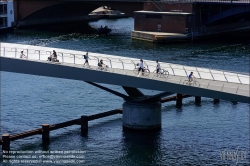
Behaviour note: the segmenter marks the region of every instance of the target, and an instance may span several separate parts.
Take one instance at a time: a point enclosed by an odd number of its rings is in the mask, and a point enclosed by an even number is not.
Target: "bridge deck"
[[[203,68],[199,68],[168,63],[160,62],[162,68],[169,71],[169,75],[167,78],[155,76],[151,71],[155,70],[156,62],[145,60],[144,62],[151,72],[148,76],[137,76],[133,71],[137,62],[139,64],[139,59],[101,54],[93,53],[89,53],[90,61],[89,59],[90,67],[91,68],[83,67],[84,60],[83,56],[85,52],[53,48],[24,45],[4,43],[1,43],[1,71],[5,71],[21,73],[47,76],[63,78],[95,82],[140,88],[141,88],[178,93],[207,97],[216,98],[233,101],[244,102],[249,103],[249,74],[236,73]],[[193,71],[199,83],[198,85],[186,85],[182,83],[186,80],[189,72]],[[55,63],[47,62],[47,58],[51,53],[53,49],[57,50],[59,63]],[[106,71],[102,71],[98,69],[97,64],[99,59],[103,59],[104,63],[111,67]],[[19,56],[22,49],[28,57],[28,59],[20,59]]]

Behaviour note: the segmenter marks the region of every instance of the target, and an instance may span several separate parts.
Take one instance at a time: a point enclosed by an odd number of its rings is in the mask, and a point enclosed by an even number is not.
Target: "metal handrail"
[[[241,80],[239,78],[238,73],[237,75],[238,79],[241,84],[242,84]]]
[[[108,58],[107,58],[110,62],[110,68],[112,68],[112,63],[110,59]]]
[[[40,50],[35,50],[35,53],[37,51],[39,55],[39,61],[40,59]]]
[[[233,87],[229,87],[227,88],[236,89],[235,92],[237,95],[240,88],[240,85],[238,85],[237,90],[235,87],[231,88]],[[183,77],[179,79],[178,83],[181,84],[182,84],[182,81]],[[208,84],[204,84],[202,85],[207,85],[207,88],[209,88],[210,84],[211,81],[210,80]],[[224,87],[227,87],[223,84],[221,91],[223,91]],[[111,73],[115,72],[115,70],[111,70],[106,72],[113,72]],[[133,60],[130,61],[134,64],[135,64]],[[129,70],[126,70],[125,74],[129,74],[126,72]],[[165,81],[169,81],[166,77]],[[73,55],[75,57],[74,55],[76,54],[70,54]],[[150,75],[147,77],[150,78]],[[201,84],[198,86],[201,87]],[[213,85],[213,86],[217,86],[218,87],[217,85]],[[99,59],[96,57],[95,57],[95,58]],[[185,67],[184,68],[186,71]],[[91,68],[94,69],[96,68]],[[158,78],[153,78],[156,79]],[[38,49],[37,51],[39,51]],[[152,76],[152,73],[151,74]]]
[[[16,59],[17,49],[17,48],[11,48],[11,52],[13,49],[15,50],[15,57]]]
[[[173,67],[169,64],[171,69],[173,69]],[[121,59],[117,58],[117,59],[123,61]],[[200,71],[196,68],[196,69],[198,72]],[[51,51],[47,51],[45,52],[49,52]],[[178,69],[177,66],[176,69]],[[111,58],[114,59],[116,58]],[[207,72],[202,72],[205,73]],[[41,50],[40,49],[40,51],[41,51]],[[105,58],[106,58],[106,57],[105,56]],[[112,61],[112,60],[111,59],[111,61]],[[133,61],[133,63],[134,63],[134,62]],[[211,72],[211,71],[210,70],[210,72]],[[239,77],[239,76],[238,75],[238,77]]]
[[[118,59],[122,62],[123,70],[124,68],[124,64],[122,60],[120,59]]]
[[[60,52],[58,52],[58,56],[60,56],[61,53],[62,58],[62,62],[64,62],[64,53]]]
[[[75,54],[70,54],[70,58],[72,55],[74,58],[74,65],[75,63]]]
[[[194,67],[190,67],[190,68],[194,68],[197,72],[200,78],[202,77],[202,73],[205,74],[210,74],[212,78],[212,80],[215,80],[214,74],[220,75],[223,75],[227,83],[231,81],[228,78],[228,77],[233,76],[237,78],[239,83],[242,84],[244,84],[241,79],[244,78],[250,78],[247,76],[243,75],[240,73],[233,73],[230,71],[225,71],[229,73],[226,73],[223,71],[218,70],[214,73],[213,73],[211,69],[201,68]],[[134,64],[135,68],[136,66],[136,62],[135,64],[134,60],[129,59],[113,58],[100,56],[96,57],[97,56],[90,56],[96,58],[99,62],[99,58],[101,57],[106,59],[109,60],[111,68],[113,68],[113,64],[111,63],[116,63],[120,62],[123,64],[122,65],[121,69],[126,70],[125,68],[125,64]],[[176,72],[174,71],[178,71],[180,72],[184,71],[186,74],[187,76],[187,71],[191,69],[185,69],[185,66],[174,64],[164,63],[167,64],[168,64],[173,73],[174,76],[176,76]],[[38,50],[29,49],[25,49],[27,52],[27,54],[33,50],[35,52],[33,53],[38,53],[38,60],[40,60],[42,55],[48,55],[49,52],[51,55],[51,51]],[[14,52],[16,57],[18,49],[25,50],[20,48],[7,47],[3,47],[3,49],[1,47],[1,51],[3,50],[3,56],[6,56],[6,52]],[[66,62],[64,60],[65,54],[69,54],[71,57],[73,54],[74,60],[74,64],[76,64],[76,58],[80,59],[84,58],[82,57],[80,58],[76,56],[77,54],[66,53],[62,52],[57,52],[62,55],[62,62]],[[147,67],[148,68],[153,66],[146,63],[151,63],[151,61],[144,61],[144,62]],[[206,69],[207,70],[209,70],[209,72],[203,71],[200,71]],[[176,65],[174,68],[173,65]],[[124,61],[128,61],[128,62],[124,62]],[[184,75],[180,75],[178,76],[182,76]],[[132,63],[129,62],[130,60]],[[9,50],[7,49],[10,48]],[[78,54],[81,55],[83,54]],[[223,73],[218,73],[221,72]]]
[[[175,77],[175,73],[170,63],[169,65],[173,72],[173,73]]]
[[[228,82],[227,77],[226,78],[224,71],[223,74],[227,82]]]
[[[201,76],[197,68],[196,67],[197,74],[198,72],[200,79],[201,77]]]
[[[48,52],[50,56],[51,55],[51,51],[45,51],[48,56]]]

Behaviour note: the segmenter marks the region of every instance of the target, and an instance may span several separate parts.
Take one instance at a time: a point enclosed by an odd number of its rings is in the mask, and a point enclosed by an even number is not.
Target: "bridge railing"
[[[241,84],[236,85],[232,86],[233,85],[228,86],[225,82],[222,82],[222,84],[216,84],[219,82],[215,82],[212,80],[206,80],[206,82],[199,82],[199,79],[197,79],[199,83],[198,85],[191,84],[185,86],[190,86],[197,87],[205,89],[213,90],[217,91],[230,93],[235,94],[246,96],[249,96],[249,89],[248,85],[246,86],[244,86]],[[178,84],[183,84],[184,86],[184,81],[188,79],[185,78],[171,78],[171,81],[169,79],[168,82],[171,82]]]
[[[247,94],[245,87],[249,86],[249,73],[235,73],[228,71],[223,71],[211,69],[194,67],[160,62],[161,68],[167,70],[171,76],[171,79],[167,78],[159,78],[154,76],[153,72],[156,68],[156,62],[147,60],[144,60],[145,67],[149,69],[151,73],[148,77],[150,79],[154,79],[182,84],[184,80],[187,80],[188,74],[193,71],[195,78],[206,80],[205,83],[200,83],[199,87],[204,88],[216,89],[222,91],[227,90],[236,93]],[[103,54],[93,53],[89,53],[89,62],[92,69],[97,69],[97,63],[102,59],[106,65],[108,65],[110,69],[106,72],[110,72],[129,75],[136,76],[133,70],[137,67],[137,63],[139,63],[139,59],[130,58],[126,57],[117,57]],[[12,58],[20,58],[20,53],[22,50],[29,60],[37,60],[49,63],[53,63],[46,60],[52,53],[52,51],[49,51],[37,49],[30,49],[7,47],[1,47],[0,55]],[[61,64],[66,63],[73,64],[77,67],[84,65],[85,60],[81,52],[68,52],[60,51],[56,53]],[[236,83],[235,86],[226,87],[226,82],[231,83]],[[221,81],[221,84],[219,85],[214,84],[213,81]],[[121,72],[122,69],[125,72]],[[177,75],[179,77],[173,77]]]

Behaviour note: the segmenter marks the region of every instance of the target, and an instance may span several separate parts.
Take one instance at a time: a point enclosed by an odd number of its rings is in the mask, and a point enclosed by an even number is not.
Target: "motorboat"
[[[100,26],[102,27],[98,28],[98,34],[107,34],[111,32],[112,30],[106,26],[104,27]]]

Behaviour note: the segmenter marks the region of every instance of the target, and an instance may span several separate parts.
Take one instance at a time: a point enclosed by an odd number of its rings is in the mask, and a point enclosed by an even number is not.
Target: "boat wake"
[[[31,45],[40,46],[45,46],[49,45],[53,43],[58,43],[64,41],[78,41],[82,39],[85,39],[94,38],[98,36],[95,34],[85,34],[75,33],[71,33],[73,34],[62,35],[54,37],[53,37],[46,39],[36,39],[20,42],[18,43],[21,44]]]

